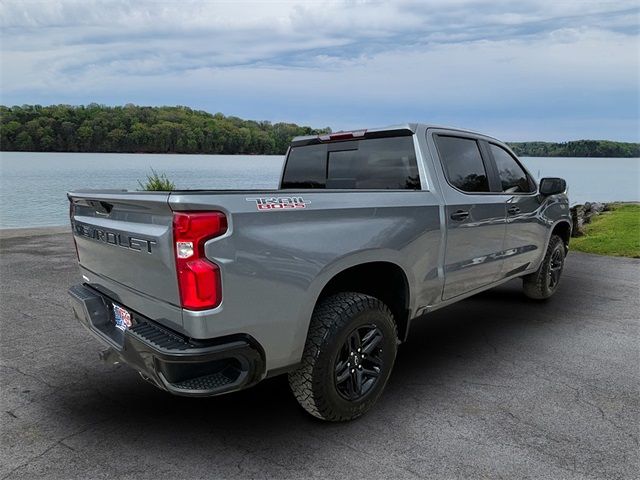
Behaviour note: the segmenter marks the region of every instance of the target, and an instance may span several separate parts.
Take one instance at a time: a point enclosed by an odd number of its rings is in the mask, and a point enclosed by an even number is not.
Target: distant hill
[[[217,113],[213,114],[181,106],[169,107],[150,107],[130,105],[112,107],[95,104],[84,106],[56,105],[47,106],[27,105],[10,107],[0,106],[0,151],[155,153],[252,154],[284,154],[293,136],[331,132],[331,128],[315,129],[290,123],[246,120]],[[519,156],[604,157],[640,157],[640,144],[595,140],[581,140],[562,143],[536,142],[517,142],[509,144]]]
[[[180,106],[172,107],[149,107],[129,105],[118,107],[91,104],[84,106],[54,105],[50,106],[26,105],[15,107],[0,106],[0,150],[7,151],[85,152],[148,153],[261,154],[284,154],[293,136],[326,133],[330,129],[319,129],[288,123],[275,123],[247,120],[219,113],[213,114]]]
[[[635,143],[619,142],[603,140],[579,140],[560,143],[544,142],[510,142],[509,145],[517,155],[521,156],[542,157],[640,157],[640,143]]]

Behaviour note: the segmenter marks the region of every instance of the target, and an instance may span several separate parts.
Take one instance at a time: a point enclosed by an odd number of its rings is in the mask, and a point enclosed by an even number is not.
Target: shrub
[[[171,191],[175,189],[175,185],[172,181],[168,179],[165,173],[158,174],[152,167],[151,170],[151,174],[148,174],[145,184],[138,180],[138,183],[142,190],[147,191]]]

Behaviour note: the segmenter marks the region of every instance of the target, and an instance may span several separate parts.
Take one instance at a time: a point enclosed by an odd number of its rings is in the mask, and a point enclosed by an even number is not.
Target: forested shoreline
[[[57,105],[46,106],[28,105],[10,107],[0,106],[0,151],[81,152],[221,154],[283,154],[293,136],[331,132],[329,127],[318,129],[289,123],[247,120],[218,113],[213,114],[181,106],[169,107],[151,107],[131,105],[113,107],[95,104],[83,106]],[[640,157],[640,143],[619,142],[603,140],[579,140],[560,143],[548,142],[514,142],[508,143],[519,156],[570,157]]]
[[[326,133],[329,129],[315,129],[290,123],[245,120],[219,113],[213,114],[181,106],[171,107],[150,107],[130,105],[112,107],[95,104],[84,106],[55,105],[51,106],[28,105],[16,107],[0,106],[0,150],[9,151],[82,152],[220,154],[284,154],[293,136]]]
[[[516,154],[520,156],[541,157],[619,157],[623,158],[640,157],[640,143],[621,142],[602,140],[579,140],[560,143],[548,142],[509,142],[509,146],[513,149]]]

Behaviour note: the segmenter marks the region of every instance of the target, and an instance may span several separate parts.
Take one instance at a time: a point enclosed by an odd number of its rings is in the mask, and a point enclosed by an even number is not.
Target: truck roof
[[[339,131],[328,134],[297,136],[291,142],[291,146],[299,146],[331,141],[363,138],[368,137],[380,137],[400,135],[408,135],[415,134],[419,127],[426,129],[431,128],[435,128],[473,134],[500,141],[492,137],[471,130],[434,124],[420,123],[406,123],[382,127],[361,129],[357,129],[346,131]]]

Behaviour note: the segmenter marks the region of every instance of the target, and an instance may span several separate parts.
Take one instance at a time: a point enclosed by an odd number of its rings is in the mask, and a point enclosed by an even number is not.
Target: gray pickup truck
[[[544,300],[556,292],[572,231],[565,180],[545,177],[538,185],[506,144],[487,136],[463,130],[410,123],[401,126],[294,138],[287,154],[278,191],[214,190],[158,192],[95,190],[69,192],[71,224],[83,283],[70,288],[75,317],[108,348],[101,353],[104,361],[127,363],[154,385],[171,393],[189,396],[211,396],[250,387],[266,377],[287,373],[293,394],[308,413],[334,422],[356,418],[368,410],[379,397],[391,373],[398,345],[406,340],[412,322],[430,312],[517,277],[521,277],[527,297]]]

